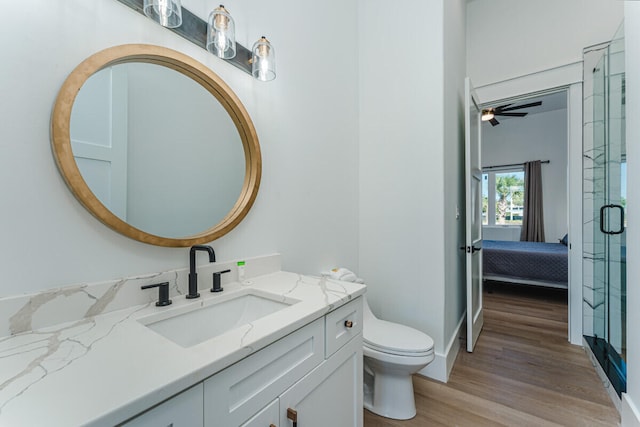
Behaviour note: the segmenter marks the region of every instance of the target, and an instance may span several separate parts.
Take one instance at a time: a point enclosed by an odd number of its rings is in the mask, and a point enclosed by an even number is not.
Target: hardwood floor
[[[473,353],[467,353],[462,345],[448,383],[444,384],[416,375],[413,379],[418,413],[414,419],[406,421],[389,420],[365,411],[364,427],[486,426],[615,426],[620,424],[619,415],[583,349],[567,343],[567,292],[561,290],[530,288],[495,284],[492,294],[484,293],[484,327]]]

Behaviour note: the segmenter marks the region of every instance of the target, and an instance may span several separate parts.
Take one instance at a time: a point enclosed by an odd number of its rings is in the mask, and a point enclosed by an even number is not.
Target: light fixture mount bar
[[[201,19],[183,7],[182,8],[182,26],[175,28],[166,28],[169,30],[188,40],[206,51],[207,31],[207,22]],[[236,42],[236,56],[230,59],[221,59],[233,65],[248,74],[252,76],[252,69],[251,60],[252,52],[240,44]],[[116,0],[136,11],[146,17],[143,10],[143,0]]]

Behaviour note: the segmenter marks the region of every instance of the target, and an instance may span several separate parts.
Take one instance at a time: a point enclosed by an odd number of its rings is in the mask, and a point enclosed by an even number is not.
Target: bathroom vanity
[[[130,426],[293,426],[296,420],[299,426],[362,426],[362,303],[363,285],[279,271],[266,272],[265,260],[247,260],[248,270],[265,274],[251,275],[240,284],[232,272],[224,284],[224,292],[213,294],[200,285],[201,299],[189,300],[184,297],[185,273],[177,270],[147,277],[116,281],[110,285],[102,284],[65,288],[34,295],[0,300],[0,308],[11,314],[6,325],[9,329],[34,325],[33,329],[0,338],[0,425],[25,426],[125,425]],[[172,284],[172,305],[156,308],[157,291],[140,289],[139,283],[174,276]],[[96,302],[116,309],[57,324],[48,324],[73,311],[82,312],[81,304],[91,304],[85,314],[95,310]],[[146,303],[121,308],[120,291],[146,298]],[[217,271],[224,263],[201,268]],[[277,254],[270,265],[280,264]],[[64,307],[67,314],[53,312]],[[224,316],[216,320],[216,312]]]
[[[247,110],[225,82],[204,65],[182,53],[159,46],[137,44],[116,46],[99,51],[76,66],[61,86],[51,117],[51,144],[56,164],[70,191],[88,211],[110,229],[139,242],[162,247],[191,247],[190,269],[171,270],[98,283],[74,285],[31,294],[0,298],[0,426],[246,426],[362,426],[362,297],[366,286],[281,271],[279,254],[240,260],[216,262],[213,249],[209,248],[209,263],[196,269],[194,246],[214,241],[232,231],[248,213],[256,197],[261,178],[262,161],[257,134]],[[165,89],[162,98],[172,102],[158,106],[143,85],[152,83]],[[161,117],[168,107],[177,108],[170,115],[182,114],[171,127],[147,119]],[[96,146],[104,145],[127,155],[126,163],[115,153],[107,163]],[[193,170],[220,173],[194,179]],[[190,176],[188,193],[184,191],[184,176]],[[94,106],[113,105],[100,114]],[[131,169],[140,180],[130,179],[125,172]],[[183,107],[194,104],[200,106],[192,113]]]

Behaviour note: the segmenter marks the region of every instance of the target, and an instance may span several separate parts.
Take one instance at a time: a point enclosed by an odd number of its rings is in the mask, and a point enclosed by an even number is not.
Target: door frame
[[[577,345],[582,345],[582,241],[582,101],[582,62],[561,67],[475,88],[483,106],[520,99],[551,92],[566,91],[567,97],[567,166],[568,170],[567,189],[567,219],[570,249],[569,254],[568,315],[568,342]]]

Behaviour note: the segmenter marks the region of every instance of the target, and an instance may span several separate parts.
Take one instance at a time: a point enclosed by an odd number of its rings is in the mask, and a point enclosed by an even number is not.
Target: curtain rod
[[[482,170],[489,169],[502,168],[519,166],[523,166],[526,164],[524,163],[517,163],[513,164],[497,165],[491,166],[487,166],[482,168]],[[546,164],[550,163],[550,160],[543,160],[545,161],[541,161],[540,160],[541,164]]]

